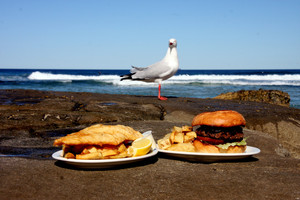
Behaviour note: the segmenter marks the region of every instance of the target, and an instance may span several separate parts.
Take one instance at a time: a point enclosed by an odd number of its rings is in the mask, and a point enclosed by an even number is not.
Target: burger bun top
[[[206,112],[199,114],[196,116],[194,118],[192,122],[192,126],[203,125],[219,127],[226,127],[241,126],[245,126],[246,122],[243,116],[239,113],[235,111],[231,110],[223,110],[219,111],[211,112]]]

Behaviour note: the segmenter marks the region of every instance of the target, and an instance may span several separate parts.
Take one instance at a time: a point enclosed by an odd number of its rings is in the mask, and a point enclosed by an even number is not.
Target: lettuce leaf
[[[235,142],[222,144],[216,145],[218,148],[227,149],[231,146],[243,146],[247,145],[246,140],[248,138],[244,138],[243,140],[239,142]]]

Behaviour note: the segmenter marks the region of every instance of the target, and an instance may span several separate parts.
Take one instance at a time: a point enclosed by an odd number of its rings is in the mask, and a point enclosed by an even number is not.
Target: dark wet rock
[[[290,97],[288,93],[280,91],[281,90],[265,90],[259,89],[261,90],[242,90],[235,92],[233,92],[223,93],[215,97],[215,99],[233,100],[246,101],[252,101],[266,103],[274,104],[289,107],[290,103]]]
[[[85,126],[97,123],[119,122],[133,120],[158,120],[162,117],[161,108],[153,104],[128,103],[119,100],[117,101],[103,101],[94,99],[80,98],[72,96],[58,95],[54,95],[50,92],[45,96],[45,92],[37,91],[27,91],[24,98],[33,100],[38,97],[39,101],[40,102],[32,104],[30,100],[27,103],[20,105],[13,100],[14,99],[21,99],[25,92],[21,90],[10,91],[10,90],[1,91],[2,106],[0,103],[0,109],[1,111],[0,118],[3,123],[0,127],[0,130],[17,130],[17,129],[37,131],[41,129],[53,129],[76,126],[84,124]],[[6,100],[5,97],[8,99],[13,99],[10,101]],[[42,97],[36,94],[41,93]],[[39,100],[46,96],[43,100]]]

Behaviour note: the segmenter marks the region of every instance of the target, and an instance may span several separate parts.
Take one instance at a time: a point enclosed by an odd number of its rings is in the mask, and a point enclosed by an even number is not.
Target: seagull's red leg
[[[161,84],[159,84],[158,91],[158,99],[161,100],[167,100],[167,98],[166,97],[162,97],[161,94]]]

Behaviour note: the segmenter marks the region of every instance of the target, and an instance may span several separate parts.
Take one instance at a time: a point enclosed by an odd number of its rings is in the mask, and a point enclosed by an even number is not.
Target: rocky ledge
[[[185,198],[194,199],[299,199],[300,175],[300,110],[282,106],[248,101],[211,99],[181,98],[169,97],[168,101],[160,101],[151,96],[137,96],[87,93],[53,92],[30,90],[0,90],[0,136],[1,184],[0,195],[1,199],[53,199],[57,198],[72,199],[181,199]],[[60,162],[51,159],[51,154],[60,149],[52,146],[54,139],[96,123],[115,124],[124,124],[142,132],[152,130],[155,140],[159,139],[169,132],[173,126],[189,125],[196,114],[207,111],[226,110],[235,110],[241,113],[247,121],[245,132],[249,146],[254,146],[261,149],[261,153],[248,159],[229,162],[221,162],[206,164],[175,159],[166,156],[162,154],[139,163],[117,168],[97,170],[81,170],[72,168]]]
[[[260,89],[258,90],[242,90],[235,92],[221,93],[223,94],[218,95],[215,99],[236,100],[245,101],[250,101],[266,103],[284,106],[289,107],[290,103],[290,97],[288,93],[280,91],[281,90],[266,90]]]

